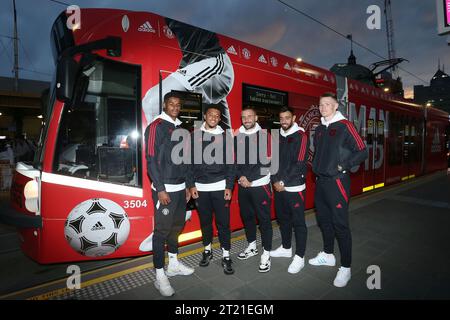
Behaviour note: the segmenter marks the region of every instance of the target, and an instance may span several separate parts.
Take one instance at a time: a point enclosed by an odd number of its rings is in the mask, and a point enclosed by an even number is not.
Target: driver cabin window
[[[59,129],[54,161],[53,172],[58,174],[131,186],[141,186],[141,163],[140,156],[141,144],[141,114],[139,100],[139,68],[131,65],[99,59],[82,70],[76,84],[74,99],[71,104],[65,105]]]

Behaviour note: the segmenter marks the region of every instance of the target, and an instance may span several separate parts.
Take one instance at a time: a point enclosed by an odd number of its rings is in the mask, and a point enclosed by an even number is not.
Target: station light
[[[295,60],[298,62],[302,62],[302,58],[299,57]]]

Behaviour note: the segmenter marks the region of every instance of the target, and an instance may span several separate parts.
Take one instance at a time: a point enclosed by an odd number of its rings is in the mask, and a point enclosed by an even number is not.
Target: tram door
[[[374,123],[373,150],[372,158],[373,164],[373,176],[374,178],[373,185],[375,189],[384,186],[385,178],[385,127],[385,123],[384,118],[380,118]]]
[[[363,191],[369,191],[384,186],[385,178],[385,121],[384,116],[381,116],[376,119],[375,114],[371,112],[371,116],[367,121],[367,136],[366,140],[369,156],[366,162],[366,168],[364,180],[364,186]]]
[[[423,134],[422,132],[423,128],[423,124],[421,120],[411,116],[409,124],[409,141],[408,145],[409,151],[408,158],[409,156],[408,178],[412,178],[419,175],[421,171],[422,151],[422,138]]]
[[[411,169],[411,163],[414,157],[414,149],[411,144],[413,143],[413,139],[415,135],[415,127],[411,125],[411,118],[408,116],[403,116],[403,122],[402,120],[403,126],[404,135],[403,146],[403,157],[402,161],[404,169],[405,169],[403,174],[401,177],[402,181],[412,178]]]

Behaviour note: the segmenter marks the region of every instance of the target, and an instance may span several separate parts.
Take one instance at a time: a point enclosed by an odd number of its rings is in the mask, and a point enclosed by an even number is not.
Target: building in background
[[[450,113],[450,76],[444,72],[444,68],[439,66],[437,71],[432,78],[429,86],[418,85],[414,86],[414,99],[416,103],[421,104],[428,104],[433,107],[438,108],[447,112]]]
[[[42,81],[23,79],[19,79],[19,91],[14,91],[14,78],[0,77],[0,136],[5,136],[9,138],[14,138],[23,134],[28,139],[36,141],[38,138],[42,120],[41,117],[42,113],[41,108],[41,97],[43,92],[49,89],[50,83]]]

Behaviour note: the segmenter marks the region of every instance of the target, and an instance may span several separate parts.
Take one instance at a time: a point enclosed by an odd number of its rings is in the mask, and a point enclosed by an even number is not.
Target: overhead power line
[[[60,1],[54,0],[48,0],[48,1],[56,3],[62,5],[66,6],[70,6],[70,4]]]

